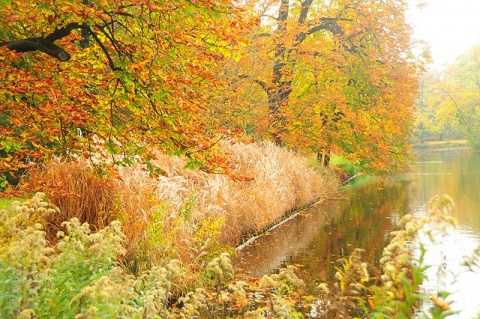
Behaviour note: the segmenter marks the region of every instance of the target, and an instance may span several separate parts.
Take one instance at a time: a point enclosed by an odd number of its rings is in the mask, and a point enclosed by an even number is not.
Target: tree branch
[[[73,22],[68,24],[64,27],[59,29],[55,29],[55,31],[45,37],[44,37],[46,41],[53,42],[67,36],[75,29],[87,28],[86,27],[88,26],[85,24],[80,24],[76,22]]]
[[[289,0],[281,0],[281,2],[280,6],[277,20],[280,21],[285,21],[288,19],[289,11]],[[281,27],[280,25],[279,27]]]
[[[104,53],[108,61],[108,64],[111,70],[115,71],[116,70],[121,70],[121,68],[116,67],[114,62],[109,53],[108,50],[101,41],[95,32],[89,27],[87,27],[88,30],[97,43],[100,47]]]
[[[338,19],[336,18],[325,18],[327,17],[321,18],[321,20],[323,22],[310,28],[308,31],[300,33],[296,38],[296,43],[300,44],[301,43],[307,38],[307,36],[312,34],[321,30],[326,30],[330,31],[333,35],[341,35],[344,33],[343,32],[340,28],[337,23]]]
[[[260,34],[256,34],[251,37],[254,39],[262,37],[268,37],[272,35],[269,33],[258,33]]]
[[[113,70],[119,70],[119,68],[115,66],[114,62],[105,46],[101,41],[96,33],[85,23],[81,24],[76,22],[72,22],[61,28],[57,29],[45,37],[39,37],[0,43],[0,47],[4,45],[9,49],[19,52],[40,51],[45,53],[63,62],[70,60],[71,56],[65,50],[54,43],[55,41],[63,38],[69,35],[73,30],[78,29],[86,30],[93,37],[104,53],[108,61],[109,67]]]
[[[63,62],[67,61],[72,57],[64,49],[53,43],[55,41],[65,37],[69,35],[72,30],[76,29],[85,28],[87,25],[76,23],[69,23],[64,27],[59,29],[55,29],[52,33],[44,37],[29,38],[20,40],[15,40],[13,41],[0,43],[0,46],[5,46],[9,49],[14,51],[21,52],[40,51],[45,53]]]
[[[301,3],[301,11],[299,17],[298,23],[301,24],[302,24],[305,22],[308,15],[308,12],[313,1],[314,0],[306,0]]]
[[[4,45],[10,50],[21,52],[40,51],[45,53],[63,62],[67,61],[71,58],[70,54],[69,54],[60,47],[53,43],[48,41],[43,38],[31,38],[29,39],[12,41],[10,42],[0,44],[0,45]]]

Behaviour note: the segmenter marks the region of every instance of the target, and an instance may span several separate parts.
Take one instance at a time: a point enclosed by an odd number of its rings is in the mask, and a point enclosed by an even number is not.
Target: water
[[[447,194],[453,198],[456,207],[453,213],[458,222],[458,228],[449,231],[448,235],[439,239],[433,244],[429,245],[425,259],[425,263],[432,266],[427,272],[428,279],[422,289],[431,292],[444,290],[453,293],[447,300],[454,303],[450,306],[459,313],[451,318],[478,318],[480,311],[480,271],[472,272],[467,270],[462,264],[466,256],[470,256],[475,248],[480,246],[480,154],[472,151],[445,149],[419,153],[419,163],[417,163],[415,176],[417,181],[414,188],[410,191],[412,200],[411,211],[417,215],[425,214],[422,202],[437,194]]]
[[[299,267],[298,274],[311,288],[316,283],[334,281],[335,267],[339,258],[347,256],[357,247],[365,249],[364,259],[374,264],[378,263],[390,231],[394,230],[399,219],[405,214],[421,215],[425,213],[424,205],[435,195],[446,194],[453,198],[456,207],[453,213],[458,222],[458,228],[443,238],[439,238],[436,244],[430,247],[426,257],[426,263],[432,265],[427,274],[429,279],[422,288],[427,291],[442,290],[446,289],[454,294],[447,299],[454,302],[451,308],[462,312],[455,318],[469,319],[480,313],[480,272],[474,273],[469,272],[460,264],[464,256],[470,255],[475,247],[480,246],[480,153],[462,149],[419,150],[418,161],[413,167],[413,173],[400,175],[386,180],[376,179],[352,187],[342,198],[320,204],[268,234],[260,238],[253,244],[242,251],[239,263],[243,273],[257,277],[274,272],[280,268],[292,264]]]

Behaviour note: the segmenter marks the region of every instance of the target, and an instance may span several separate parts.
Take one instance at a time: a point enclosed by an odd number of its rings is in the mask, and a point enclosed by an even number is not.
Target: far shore
[[[427,141],[420,143],[414,143],[413,146],[415,148],[427,148],[448,147],[469,147],[468,141],[465,139],[460,139],[458,140],[451,140],[431,141]]]

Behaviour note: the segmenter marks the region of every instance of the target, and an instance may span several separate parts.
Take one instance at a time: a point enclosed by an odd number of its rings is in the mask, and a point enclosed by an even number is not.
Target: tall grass
[[[113,180],[104,178],[98,175],[92,167],[85,161],[67,161],[54,160],[45,165],[41,171],[35,171],[31,173],[30,184],[33,189],[43,191],[47,193],[49,198],[55,205],[61,209],[61,213],[48,215],[47,224],[47,238],[51,239],[55,237],[56,232],[61,229],[60,225],[64,222],[76,217],[83,223],[88,223],[94,228],[99,229],[103,228],[115,219],[114,212],[115,193]]]
[[[223,187],[212,185],[207,193],[214,194],[217,189],[217,198],[207,197],[205,201],[206,206],[210,205],[215,202],[220,204],[224,210],[227,217],[227,222],[223,230],[223,238],[230,243],[234,243],[241,235],[257,231],[282,218],[285,213],[320,198],[325,198],[337,191],[338,185],[336,177],[331,173],[320,168],[315,169],[307,159],[272,144],[268,144],[260,146],[256,144],[235,144],[231,145],[224,145],[224,150],[228,152],[230,161],[234,165],[236,174],[254,177],[251,182],[239,182],[224,178],[215,181]]]
[[[454,314],[445,300],[449,294],[444,292],[419,291],[426,267],[423,263],[423,253],[417,258],[412,252],[412,243],[420,239],[419,234],[441,233],[455,222],[449,213],[452,201],[444,196],[432,200],[429,213],[424,217],[404,216],[399,222],[404,227],[395,232],[380,261],[382,271],[373,278],[369,272],[370,267],[361,260],[361,250],[356,249],[349,257],[340,259],[337,275],[338,283],[329,288],[324,282],[308,295],[303,281],[296,276],[294,266],[289,266],[270,276],[266,275],[259,279],[249,278],[237,279],[229,255],[224,253],[201,265],[200,272],[203,276],[202,288],[190,289],[184,285],[191,273],[177,260],[171,260],[164,266],[154,266],[137,274],[129,274],[118,261],[125,252],[125,236],[118,221],[113,221],[100,231],[92,232],[89,225],[74,218],[63,223],[64,229],[56,234],[58,241],[52,245],[46,238],[45,226],[48,215],[61,213],[44,199],[44,194],[39,193],[22,203],[14,203],[6,210],[0,210],[0,318],[18,318],[254,318],[399,318],[411,318],[422,301],[432,306],[422,314],[422,318],[442,319]],[[471,267],[479,267],[479,250],[466,262]]]
[[[1,319],[28,318],[126,318],[131,319],[180,318],[263,318],[265,313],[272,313],[273,318],[291,318],[299,315],[295,308],[296,304],[290,296],[305,285],[295,274],[293,265],[277,274],[249,283],[234,279],[234,270],[228,255],[223,253],[202,266],[201,272],[211,285],[189,291],[185,289],[184,283],[189,274],[178,260],[171,260],[165,267],[155,266],[136,275],[128,274],[117,261],[125,253],[123,235],[120,222],[114,221],[98,232],[91,232],[89,225],[80,223],[76,217],[64,222],[65,230],[57,233],[58,241],[52,245],[46,240],[45,217],[58,212],[45,201],[43,194],[39,193],[21,204],[16,202],[7,210],[0,210],[0,295],[0,315]],[[253,295],[264,295],[269,299],[260,303]]]
[[[227,245],[238,244],[241,238],[262,229],[279,220],[289,211],[336,192],[338,185],[336,177],[330,172],[312,165],[309,160],[272,144],[233,144],[225,143],[219,146],[225,153],[232,168],[231,175],[246,177],[239,180],[226,175],[212,174],[185,168],[186,160],[180,157],[172,157],[157,152],[156,163],[166,172],[166,176],[151,177],[146,169],[140,165],[119,169],[117,178],[99,178],[87,162],[73,162],[51,161],[42,172],[33,177],[33,185],[41,185],[43,191],[48,192],[49,199],[62,211],[50,219],[48,223],[59,226],[51,228],[54,235],[62,222],[76,216],[81,222],[88,222],[92,227],[101,229],[113,220],[121,220],[126,238],[126,265],[135,270],[148,268],[162,261],[177,259],[196,268],[202,260],[212,257]]]

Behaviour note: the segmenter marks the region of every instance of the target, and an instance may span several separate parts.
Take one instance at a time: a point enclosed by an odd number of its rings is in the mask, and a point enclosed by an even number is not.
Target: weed
[[[368,305],[364,304],[362,317],[377,318],[408,318],[420,301],[431,300],[433,306],[426,318],[442,319],[452,314],[446,301],[449,293],[443,292],[430,296],[417,292],[425,270],[423,256],[425,251],[420,244],[421,254],[415,259],[411,254],[411,246],[418,232],[433,232],[427,225],[444,221],[451,223],[447,213],[450,202],[445,196],[432,201],[430,213],[424,217],[404,216],[404,229],[396,232],[390,244],[385,249],[382,261],[383,269],[380,285],[372,284],[365,264],[361,259],[361,250],[355,250],[351,256],[342,260],[337,272],[342,295],[332,295],[326,285],[320,285],[320,298],[313,300],[304,295],[304,284],[295,274],[295,267],[291,266],[279,270],[279,274],[267,275],[260,279],[235,280],[233,267],[228,254],[223,253],[199,269],[205,280],[204,288],[191,289],[186,284],[191,273],[179,260],[162,261],[146,270],[139,271],[137,275],[126,272],[119,261],[125,253],[125,237],[120,222],[114,221],[99,231],[92,231],[91,226],[74,218],[64,222],[55,244],[49,244],[46,238],[45,226],[50,214],[59,214],[57,209],[45,201],[43,194],[36,194],[33,198],[22,203],[13,203],[9,209],[0,211],[0,318],[6,318],[188,318],[299,318],[310,312],[306,311],[306,303],[312,302],[311,309],[315,308],[315,318],[349,317],[353,315],[349,301],[359,302],[364,297],[373,299]],[[465,262],[472,267],[478,267],[478,252]],[[206,233],[211,225],[198,227],[198,233]],[[180,225],[192,223],[179,214]],[[167,211],[163,208],[158,210],[157,220]],[[205,236],[198,234],[200,243]],[[163,228],[152,230],[157,233]]]
[[[48,240],[53,241],[63,222],[75,217],[82,223],[87,222],[93,231],[102,229],[115,220],[120,220],[126,237],[124,265],[136,274],[151,267],[161,261],[164,265],[172,258],[180,259],[184,265],[192,269],[198,269],[201,263],[209,260],[228,247],[239,243],[240,239],[280,220],[288,211],[336,192],[338,183],[332,173],[312,167],[307,160],[272,144],[237,144],[224,143],[219,146],[228,156],[232,176],[206,173],[202,171],[185,168],[186,159],[156,152],[155,164],[163,168],[166,176],[152,177],[144,166],[138,165],[118,169],[116,177],[106,175],[101,177],[95,174],[95,168],[88,162],[80,160],[69,162],[54,160],[44,166],[43,171],[33,173],[30,177],[31,190],[42,188],[52,202],[60,208],[60,212],[49,217],[46,231]]]

